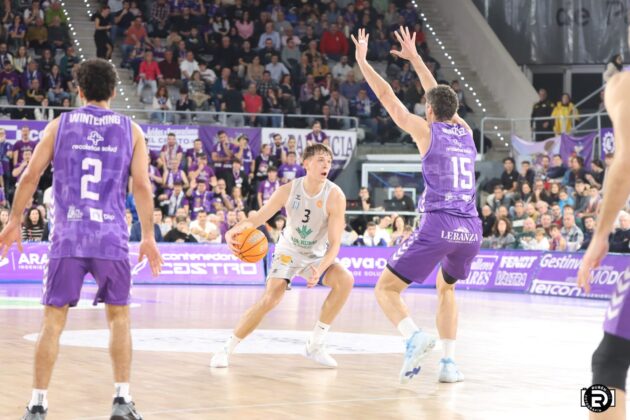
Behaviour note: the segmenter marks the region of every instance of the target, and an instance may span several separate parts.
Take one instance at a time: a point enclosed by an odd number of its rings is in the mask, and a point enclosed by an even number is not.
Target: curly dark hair
[[[444,85],[439,85],[426,92],[426,98],[427,102],[431,107],[437,121],[445,121],[453,118],[459,106],[457,94],[455,92],[450,86]]]
[[[96,58],[92,58],[81,63],[78,72],[78,84],[85,97],[89,101],[105,101],[110,99],[114,94],[117,78],[117,73],[113,65],[104,59]]]

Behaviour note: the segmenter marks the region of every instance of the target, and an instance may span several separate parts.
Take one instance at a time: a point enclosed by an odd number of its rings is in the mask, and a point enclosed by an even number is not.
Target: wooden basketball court
[[[572,419],[586,418],[587,410],[580,407],[580,389],[590,384],[590,355],[599,341],[606,302],[478,292],[459,292],[460,324],[456,359],[467,380],[458,384],[438,384],[437,365],[442,352],[439,347],[425,360],[422,373],[408,385],[400,385],[397,378],[403,355],[403,341],[378,308],[371,289],[357,287],[331,330],[330,339],[340,368],[333,370],[320,367],[296,353],[302,344],[301,336],[311,331],[327,289],[296,288],[286,293],[283,303],[261,324],[262,335],[242,343],[227,369],[209,369],[211,351],[217,349],[244,309],[262,293],[261,287],[143,286],[135,287],[132,314],[135,350],[130,391],[144,419]],[[105,347],[107,340],[104,310],[77,308],[71,311],[48,396],[50,405],[48,419],[108,419],[113,387],[109,356]],[[30,397],[34,335],[38,330],[42,312],[35,302],[42,288],[36,285],[0,285],[0,419],[18,419]],[[435,334],[434,317],[436,298],[433,290],[413,290],[404,295],[418,324]],[[84,288],[85,299],[93,297],[94,288]]]

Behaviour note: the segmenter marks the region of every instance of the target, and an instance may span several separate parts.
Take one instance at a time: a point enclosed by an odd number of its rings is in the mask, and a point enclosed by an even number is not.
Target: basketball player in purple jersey
[[[128,235],[125,220],[125,199],[129,173],[133,179],[132,187],[142,228],[142,240],[139,251],[139,258],[147,257],[154,276],[160,272],[162,261],[153,234],[151,185],[148,176],[148,156],[142,130],[127,117],[109,110],[110,99],[114,96],[117,77],[114,67],[105,60],[91,59],[82,63],[78,72],[79,94],[85,106],[60,116],[48,124],[16,191],[10,221],[0,235],[0,251],[5,258],[12,243],[16,242],[20,250],[21,219],[26,204],[35,191],[41,175],[51,162],[54,166],[53,193],[54,203],[50,212],[51,221],[49,262],[44,271],[44,319],[36,347],[32,398],[22,419],[31,420],[45,419],[47,411],[47,390],[58,351],[60,335],[65,325],[69,307],[77,305],[85,275],[91,273],[99,287],[93,303],[104,302],[110,329],[110,351],[113,367],[115,391],[111,420],[140,419],[129,394],[129,385],[132,348],[128,305],[130,296],[131,276],[128,252]]]
[[[603,197],[593,238],[583,258],[578,275],[578,285],[588,293],[590,289],[591,271],[599,266],[609,249],[608,239],[620,210],[626,205],[630,192],[630,177],[628,177],[630,149],[630,73],[625,71],[616,75],[607,83],[605,91],[605,106],[614,128],[615,142],[615,158],[606,173],[603,189]],[[604,336],[592,357],[593,384],[600,384],[616,390],[616,405],[601,413],[590,412],[591,419],[606,419],[617,420],[626,418],[626,388],[627,373],[630,366],[630,266],[619,278],[608,308],[605,315],[604,328]]]
[[[419,201],[418,210],[423,215],[419,226],[410,238],[405,241],[391,257],[376,286],[375,293],[381,308],[405,338],[407,351],[400,377],[402,383],[406,383],[420,371],[420,361],[435,344],[435,340],[416,326],[401,298],[401,293],[413,282],[423,283],[438,264],[442,264],[437,277],[438,307],[436,323],[444,349],[444,356],[441,360],[439,380],[443,382],[458,382],[464,379],[453,361],[457,324],[457,310],[454,294],[455,281],[468,277],[472,261],[480,248],[482,233],[475,202],[475,183],[474,166],[476,151],[470,128],[456,113],[458,102],[455,92],[449,86],[439,86],[416,51],[415,36],[410,36],[408,29],[402,27],[396,34],[402,49],[391,54],[410,61],[419,77],[426,94],[426,120],[409,112],[396,96],[390,85],[378,74],[366,60],[368,37],[363,29],[359,30],[358,40],[352,37],[356,47],[356,60],[366,80],[397,125],[412,136],[420,152],[425,189]]]

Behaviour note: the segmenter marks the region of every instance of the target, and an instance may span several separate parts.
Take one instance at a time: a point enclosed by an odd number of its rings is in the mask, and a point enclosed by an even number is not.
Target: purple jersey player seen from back
[[[77,73],[79,96],[85,106],[52,120],[43,131],[17,187],[9,221],[0,234],[0,252],[3,259],[15,241],[20,251],[21,221],[26,205],[33,196],[42,173],[52,163],[54,167],[52,193],[49,261],[43,272],[44,291],[42,301],[45,306],[42,328],[36,345],[32,396],[22,420],[44,420],[48,412],[47,390],[57,356],[59,339],[65,324],[69,308],[78,304],[85,275],[92,274],[97,286],[94,303],[104,302],[110,331],[110,353],[113,365],[115,394],[110,418],[122,420],[141,419],[128,392],[132,351],[129,312],[131,273],[128,250],[128,233],[125,217],[125,205],[129,175],[133,178],[132,187],[142,231],[142,238],[138,251],[140,263],[146,255],[154,276],[160,272],[162,260],[154,238],[152,192],[148,171],[149,159],[142,129],[127,117],[109,110],[110,101],[115,91],[117,75],[113,65],[103,59],[89,59],[81,63]]]
[[[368,40],[364,29],[360,29],[357,39],[352,36],[356,49],[356,61],[367,82],[395,123],[412,137],[420,152],[425,189],[419,201],[418,210],[422,213],[419,226],[408,239],[403,242],[390,258],[376,285],[376,297],[382,309],[406,340],[406,354],[400,374],[400,382],[406,383],[420,372],[421,361],[435,345],[435,338],[420,330],[409,315],[409,308],[402,302],[401,293],[413,282],[422,283],[439,266],[436,283],[438,295],[437,326],[444,352],[440,362],[439,381],[449,383],[463,381],[463,375],[454,363],[455,340],[457,329],[457,310],[454,293],[456,280],[468,278],[473,259],[479,251],[482,235],[481,223],[476,210],[474,165],[476,158],[476,150],[472,137],[472,131],[466,122],[457,115],[458,101],[456,93],[448,86],[440,86],[417,52],[415,38],[406,27],[394,33],[401,45],[401,51],[392,49],[391,53],[409,61],[418,75],[426,95],[426,120],[409,112],[396,96],[392,88],[372,67],[366,60]]]

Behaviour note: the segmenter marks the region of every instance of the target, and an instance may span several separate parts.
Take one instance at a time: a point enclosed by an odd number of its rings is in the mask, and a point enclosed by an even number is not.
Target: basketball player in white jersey
[[[331,324],[346,302],[354,282],[353,275],[335,260],[339,251],[345,223],[346,197],[339,187],[327,179],[332,163],[333,155],[328,145],[314,144],[306,148],[303,158],[306,176],[298,178],[279,188],[258,212],[239,223],[226,233],[226,241],[234,252],[238,252],[234,239],[237,234],[248,228],[260,226],[284,207],[287,213],[287,222],[275,250],[265,292],[257,302],[244,313],[223,349],[216,353],[211,360],[211,367],[219,368],[229,366],[229,357],[239,343],[257,327],[267,313],[277,306],[285,292],[287,284],[296,276],[307,278],[307,287],[314,287],[319,283],[332,288],[323,305],[320,316],[305,347],[304,355],[317,363],[333,368],[338,364],[328,353],[324,341]]]
[[[615,75],[607,84],[605,91],[605,106],[614,127],[615,145],[615,156],[612,163],[606,173],[603,189],[603,199],[597,219],[597,225],[591,242],[583,258],[578,275],[578,285],[588,293],[590,291],[591,271],[599,266],[609,250],[608,239],[620,210],[626,205],[630,192],[630,178],[627,173],[630,168],[630,72],[626,71]],[[605,409],[600,413],[590,412],[590,419],[600,419],[621,420],[626,418],[626,387],[627,375],[630,364],[630,265],[623,275],[619,277],[605,316],[603,337],[592,357],[592,385],[603,385],[616,391],[616,406]],[[612,394],[604,398],[600,388],[598,397],[599,401],[595,409],[603,410],[602,404],[611,405]]]

